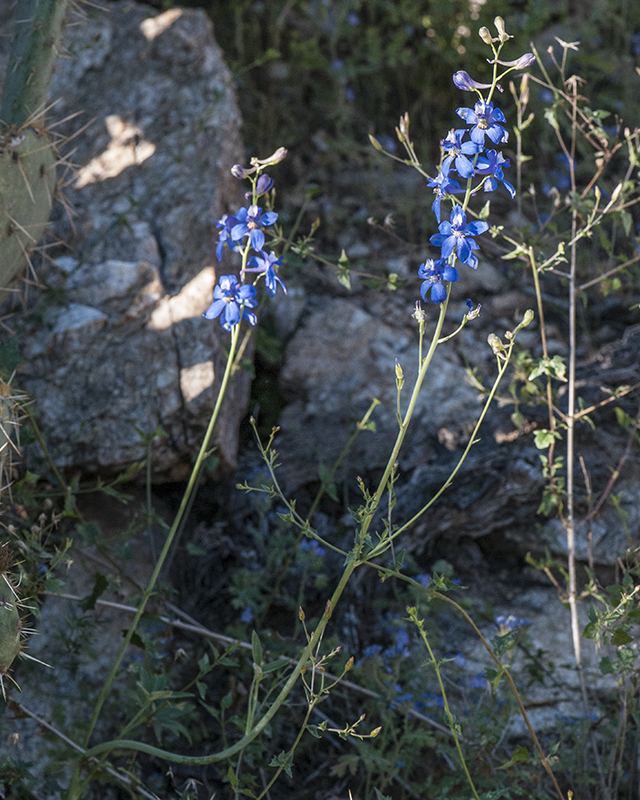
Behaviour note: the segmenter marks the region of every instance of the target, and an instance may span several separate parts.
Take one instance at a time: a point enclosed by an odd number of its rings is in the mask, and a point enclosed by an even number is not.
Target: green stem
[[[327,605],[315,632],[311,636],[294,669],[273,704],[265,714],[241,740],[219,752],[203,756],[187,756],[173,753],[144,743],[131,740],[116,740],[100,744],[86,751],[85,757],[90,758],[102,753],[106,754],[116,749],[134,750],[172,762],[190,765],[204,765],[223,761],[242,751],[260,735],[283,704],[293,688],[304,667],[312,657],[315,647],[320,640],[331,616],[353,572],[360,563],[352,559],[346,566],[340,581]]]
[[[416,405],[417,399],[440,338],[450,295],[451,285],[449,282],[447,290],[447,299],[439,306],[439,316],[429,349],[421,365],[408,406],[392,451],[372,502],[370,510],[363,522],[360,536],[364,539],[387,485],[397,459]]]
[[[225,371],[214,409],[198,455],[180,505],[153,572],[150,578],[135,616],[126,634],[116,659],[96,704],[89,728],[86,734],[84,747],[88,745],[103,705],[108,695],[127,648],[151,596],[168,553],[183,516],[188,505],[191,494],[196,484],[202,463],[206,457],[210,440],[214,429],[226,391],[233,362],[234,354],[239,337],[240,325],[233,327],[230,351]]]
[[[446,713],[450,731],[454,739],[459,758],[467,779],[467,781],[476,800],[480,800],[463,754],[457,731],[458,726],[454,717],[450,709],[440,670],[440,665],[436,659],[429,642],[427,634],[424,628],[423,621],[418,619],[417,613],[417,609],[408,609],[410,618],[417,626],[421,637],[429,653],[430,660],[435,670]]]
[[[500,364],[498,375],[488,396],[480,416],[475,426],[469,441],[456,466],[437,493],[408,521],[390,535],[389,539],[379,544],[366,555],[368,559],[381,555],[386,549],[388,543],[402,534],[416,522],[438,499],[450,485],[466,459],[471,448],[477,441],[477,435],[509,364],[515,338],[511,340],[507,354]]]

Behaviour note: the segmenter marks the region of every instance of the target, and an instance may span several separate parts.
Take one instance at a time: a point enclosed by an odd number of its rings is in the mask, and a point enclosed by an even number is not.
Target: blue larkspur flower
[[[508,141],[508,131],[499,123],[507,121],[501,109],[494,108],[492,101],[486,102],[482,100],[476,103],[473,110],[469,108],[458,108],[456,112],[459,116],[472,126],[469,132],[471,141],[484,147],[485,134],[495,144]]]
[[[480,248],[472,237],[476,236],[488,230],[488,223],[481,221],[466,222],[466,215],[459,206],[455,206],[450,215],[450,220],[441,222],[439,226],[439,233],[432,236],[429,241],[435,246],[441,247],[441,259],[448,262],[451,256],[455,252],[459,260],[474,269],[478,266],[478,261],[473,251]]]
[[[434,261],[433,259],[427,259],[424,264],[421,264],[418,270],[418,277],[423,280],[420,291],[424,302],[428,301],[427,294],[430,290],[432,301],[437,304],[443,303],[447,296],[447,290],[441,281],[445,280],[453,283],[458,280],[458,274],[455,268],[446,264],[443,260]]]
[[[252,205],[247,208],[241,208],[235,216],[236,222],[231,231],[231,240],[238,241],[248,234],[250,239],[251,247],[258,252],[263,249],[265,241],[265,236],[262,227],[269,226],[275,223],[279,215],[274,212],[262,212],[262,208],[256,205]]]
[[[256,290],[254,286],[239,283],[235,275],[224,275],[219,278],[219,283],[214,287],[213,302],[202,316],[207,319],[214,319],[220,316],[220,322],[223,328],[228,331],[240,322],[241,318],[246,319],[251,325],[255,325],[257,320],[256,315],[249,309],[257,307]]]
[[[237,243],[231,240],[231,232],[236,223],[236,217],[224,214],[217,222],[216,227],[220,229],[218,243],[216,247],[216,255],[219,262],[222,260],[223,249],[225,244],[232,250],[237,251],[238,247]]]
[[[246,272],[254,272],[264,274],[265,280],[265,285],[270,298],[275,295],[278,283],[282,288],[286,295],[287,293],[286,287],[276,273],[274,267],[283,263],[282,257],[278,257],[272,250],[268,255],[263,249],[259,255],[251,257],[248,262],[250,266],[243,271]]]
[[[428,186],[434,190],[435,198],[430,208],[435,214],[438,224],[441,220],[441,200],[448,194],[453,194],[463,192],[457,181],[450,179],[448,175],[442,171],[434,178],[428,178]]]
[[[467,156],[479,153],[483,150],[481,145],[473,141],[462,142],[462,139],[466,132],[465,128],[449,131],[447,136],[441,143],[442,148],[448,153],[442,164],[442,173],[448,176],[453,164],[460,177],[467,178],[473,177],[474,172],[474,166]]]
[[[476,161],[476,174],[489,176],[484,184],[484,191],[489,192],[494,191],[498,185],[498,181],[502,183],[511,195],[511,199],[515,197],[516,191],[512,184],[504,178],[503,169],[510,166],[510,161],[504,158],[500,151],[492,150],[488,150]]]

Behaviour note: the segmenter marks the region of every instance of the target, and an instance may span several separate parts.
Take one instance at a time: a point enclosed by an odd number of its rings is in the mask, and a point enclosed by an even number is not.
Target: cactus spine
[[[30,259],[30,255],[44,231],[49,218],[56,179],[55,169],[56,157],[52,144],[47,136],[44,117],[46,96],[61,42],[63,20],[68,0],[19,0],[16,10],[16,31],[12,43],[0,111],[0,300],[18,272]]]
[[[11,679],[8,673],[13,662],[20,653],[22,648],[22,623],[19,613],[19,602],[17,594],[11,582],[9,572],[13,565],[8,545],[0,545],[0,688],[5,699],[6,695],[4,681],[5,676]]]

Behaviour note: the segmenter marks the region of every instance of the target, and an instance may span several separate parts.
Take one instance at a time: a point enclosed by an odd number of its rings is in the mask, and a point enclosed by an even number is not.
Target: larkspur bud
[[[504,343],[501,340],[496,334],[492,333],[488,336],[487,342],[496,356],[499,356],[504,353],[505,347]]]
[[[516,65],[516,69],[522,69],[526,68],[530,66],[535,62],[535,58],[534,54],[530,53],[526,53],[517,60]]]
[[[298,615],[301,622],[304,622],[306,618],[305,612],[304,611],[302,607],[300,605]]]
[[[485,44],[490,45],[493,43],[493,39],[489,30],[487,27],[484,26],[479,29],[478,34]]]
[[[454,73],[453,78],[454,85],[459,89],[463,91],[471,91],[484,88],[491,88],[491,84],[486,84],[480,83],[471,78],[467,72],[462,70]]]
[[[345,672],[351,670],[354,664],[354,657],[352,656],[348,661],[346,665],[345,666]]]
[[[269,192],[272,188],[274,184],[273,179],[269,177],[265,172],[258,179],[256,185],[256,197],[260,196]]]
[[[374,148],[375,149],[379,152],[383,152],[383,148],[380,143],[373,135],[369,134],[369,138],[370,142]]]
[[[399,127],[400,131],[404,137],[408,138],[409,134],[409,127],[410,121],[408,112],[405,113],[400,119]]]
[[[504,20],[501,16],[496,16],[494,20],[494,24],[498,32],[500,42],[504,43],[510,38],[512,38],[506,31]]]
[[[535,60],[535,55],[528,53],[519,58],[511,61],[505,61],[497,59],[488,60],[488,63],[496,63],[502,66],[518,69],[523,69],[531,65]]]
[[[236,163],[231,169],[232,175],[238,179],[243,179],[247,177],[249,173],[240,165]]]
[[[527,309],[524,315],[522,322],[523,327],[528,326],[533,320],[535,315],[533,309]]]
[[[285,147],[280,147],[269,157],[265,159],[258,159],[254,157],[251,158],[251,164],[256,167],[261,166],[271,166],[280,163],[287,155],[287,151]]]
[[[402,367],[398,360],[396,358],[395,363],[395,371],[396,379],[399,383],[404,381],[404,376]]]

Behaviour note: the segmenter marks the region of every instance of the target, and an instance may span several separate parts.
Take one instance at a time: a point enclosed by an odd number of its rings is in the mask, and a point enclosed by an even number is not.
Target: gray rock
[[[214,40],[212,26],[203,10],[174,8],[162,14],[135,2],[116,2],[67,27],[63,46],[71,57],[59,60],[49,94],[57,120],[80,114],[54,128],[60,135],[72,137],[74,171],[66,177],[65,195],[73,210],[68,216],[60,207],[53,218],[53,235],[68,247],[41,278],[57,290],[42,321],[27,329],[20,383],[34,396],[57,464],[87,470],[116,471],[146,455],[137,430],[150,432],[160,425],[168,435],[158,444],[154,457],[155,479],[181,479],[187,472],[205,430],[225,361],[223,346],[230,336],[217,324],[200,319],[211,300],[216,276],[214,248],[217,240],[216,219],[242,205],[242,186],[230,174],[231,165],[242,160],[240,121],[231,75]],[[238,427],[248,396],[248,375],[237,374],[217,428],[216,443],[223,466],[235,465]]]
[[[276,445],[282,457],[282,469],[291,487],[317,478],[317,463],[329,464],[336,458],[374,397],[381,401],[373,415],[377,432],[361,432],[350,455],[352,466],[368,470],[383,467],[397,435],[395,359],[402,365],[407,381],[401,397],[401,407],[403,414],[409,401],[413,376],[418,365],[418,339],[417,322],[414,328],[389,325],[354,299],[320,299],[287,347],[280,385],[290,401],[280,418],[281,434]],[[437,352],[416,404],[416,410],[400,463],[404,470],[422,463],[432,450],[430,442],[445,425],[461,430],[474,421],[478,414],[477,392],[464,380],[465,374],[453,347],[440,347]],[[409,321],[411,309],[405,315]]]

